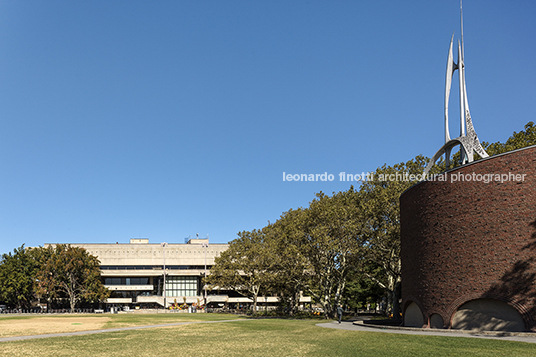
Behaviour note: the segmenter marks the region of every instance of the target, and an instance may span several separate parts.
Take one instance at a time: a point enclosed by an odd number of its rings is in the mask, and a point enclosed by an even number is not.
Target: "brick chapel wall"
[[[481,160],[446,172],[447,181],[426,181],[413,186],[400,196],[401,219],[402,303],[403,310],[414,301],[422,311],[425,326],[429,326],[430,318],[435,313],[442,317],[446,327],[450,327],[452,316],[463,303],[479,298],[491,298],[503,301],[514,307],[522,315],[527,330],[536,331],[536,145],[526,148]],[[509,180],[504,182],[460,181],[455,178],[474,174],[525,174],[524,181]]]

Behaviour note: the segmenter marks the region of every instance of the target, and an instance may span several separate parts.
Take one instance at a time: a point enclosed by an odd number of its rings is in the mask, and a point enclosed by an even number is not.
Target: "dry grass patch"
[[[102,329],[111,318],[103,316],[90,316],[78,315],[76,316],[43,316],[28,318],[18,318],[0,319],[0,337],[36,335],[55,333],[71,332],[93,330]]]
[[[73,315],[69,314],[63,315],[55,315],[51,316],[47,315],[16,315],[0,316],[0,337],[22,336],[72,332],[126,327],[148,325],[172,323],[187,321],[199,321],[216,320],[233,319],[238,317],[230,315],[218,314],[119,314],[113,315],[77,314]]]

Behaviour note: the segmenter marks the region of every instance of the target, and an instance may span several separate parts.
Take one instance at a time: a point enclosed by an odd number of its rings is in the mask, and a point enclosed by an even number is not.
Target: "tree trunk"
[[[330,305],[328,300],[323,299],[322,302],[323,309],[324,311],[324,315],[325,319],[329,319],[330,317],[329,313],[328,308]]]
[[[76,302],[76,297],[73,292],[73,294],[69,294],[70,306],[70,313],[73,313],[75,308]]]
[[[260,287],[258,286],[254,286],[251,288],[251,292],[253,296],[253,304],[252,309],[254,314],[256,311],[257,303],[257,299],[260,289]]]
[[[294,295],[292,307],[293,314],[295,314],[299,311],[300,299],[300,298],[302,294],[301,290],[297,290]]]

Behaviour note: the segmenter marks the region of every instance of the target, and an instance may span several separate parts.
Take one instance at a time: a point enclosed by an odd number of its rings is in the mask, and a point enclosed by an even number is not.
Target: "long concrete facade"
[[[128,243],[100,244],[87,243],[81,244],[70,244],[71,246],[85,248],[88,253],[97,257],[101,265],[101,273],[106,287],[111,291],[111,296],[105,303],[120,306],[169,306],[174,303],[183,304],[205,304],[205,294],[202,278],[214,264],[215,258],[228,248],[228,244],[216,243],[209,243],[209,239],[191,239],[184,243],[150,243],[148,238],[135,238]],[[238,302],[237,298],[230,298],[226,295],[217,295],[209,294],[207,298],[206,304]]]
[[[226,243],[209,243],[209,238],[197,239],[190,239],[185,243],[150,243],[148,238],[132,238],[129,243],[112,243],[100,244],[88,243],[80,244],[74,243],[69,246],[83,248],[90,254],[97,257],[100,262],[101,274],[104,280],[105,287],[111,291],[111,295],[105,302],[110,307],[168,307],[175,304],[202,305],[219,308],[223,307],[236,308],[252,304],[253,300],[243,295],[238,291],[207,291],[203,285],[203,278],[206,274],[210,274],[210,269],[215,263],[215,259],[230,246]],[[258,301],[266,306],[277,306],[281,300],[275,296],[261,296]],[[311,303],[311,297],[301,296],[300,301],[302,305]],[[46,243],[45,247],[54,244]]]

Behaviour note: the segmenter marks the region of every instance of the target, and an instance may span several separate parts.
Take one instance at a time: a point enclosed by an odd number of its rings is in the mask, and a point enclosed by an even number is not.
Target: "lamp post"
[[[208,241],[207,243],[203,243],[202,245],[204,249],[204,307],[206,313],[207,311],[207,290],[206,286],[207,270],[207,258],[206,253],[207,255]]]
[[[166,272],[165,253],[165,249],[168,244],[165,242],[161,243],[161,245],[163,248],[163,291],[164,309],[168,308],[167,307],[166,300]]]

